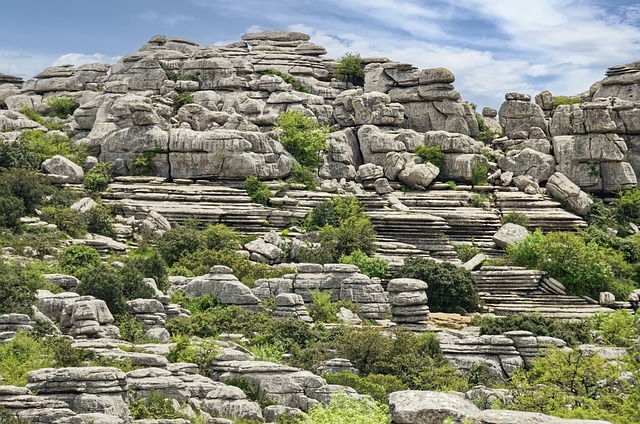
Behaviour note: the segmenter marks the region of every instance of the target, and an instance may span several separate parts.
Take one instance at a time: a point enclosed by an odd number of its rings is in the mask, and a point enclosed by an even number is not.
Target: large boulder
[[[424,391],[407,390],[390,393],[389,397],[389,412],[392,423],[399,424],[426,424],[441,423],[448,419],[452,419],[454,423],[460,423],[471,418],[480,411],[477,407],[468,401],[457,395],[438,392]]]
[[[547,182],[546,189],[549,194],[558,200],[566,202],[571,209],[578,215],[587,215],[593,206],[593,201],[590,197],[568,178],[564,174],[557,172],[551,176]]]
[[[43,172],[50,174],[50,177],[54,183],[63,183],[78,184],[82,183],[84,176],[84,172],[82,168],[64,156],[56,155],[55,156],[44,161],[41,166]]]
[[[555,171],[556,162],[554,157],[529,148],[526,148],[511,156],[501,156],[498,160],[498,165],[503,171],[512,172],[514,176],[526,175],[536,179],[540,182],[546,181]]]
[[[500,228],[493,236],[493,240],[496,245],[501,248],[505,248],[510,245],[518,243],[524,240],[529,233],[527,229],[520,225],[512,223],[507,223]]]

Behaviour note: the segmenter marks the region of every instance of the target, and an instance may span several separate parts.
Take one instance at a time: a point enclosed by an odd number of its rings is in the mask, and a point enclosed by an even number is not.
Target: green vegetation
[[[32,311],[31,306],[36,300],[35,296],[38,289],[48,288],[45,281],[37,271],[32,268],[22,266],[11,261],[0,259],[0,300],[0,314],[15,313],[19,313],[31,315]]]
[[[267,69],[258,73],[265,75],[272,75],[277,76],[284,80],[285,83],[292,85],[293,90],[300,92],[306,93],[310,93],[310,88],[305,84],[297,80],[290,75],[279,71],[275,69]]]
[[[62,130],[62,123],[58,122],[47,119],[38,113],[31,107],[25,105],[18,109],[17,111],[22,114],[29,119],[40,124],[50,131],[55,130]]]
[[[386,278],[389,275],[388,264],[384,259],[372,257],[359,250],[355,250],[350,255],[342,255],[339,259],[339,263],[350,264],[358,266],[360,272],[370,277]]]
[[[476,193],[472,195],[472,196],[469,202],[471,207],[482,208],[489,208],[491,204],[492,195],[488,193]]]
[[[459,259],[464,263],[468,261],[481,252],[480,248],[476,246],[468,244],[453,244],[453,246]]]
[[[517,370],[510,380],[509,385],[514,397],[509,409],[540,412],[565,418],[576,418],[608,421],[621,424],[637,423],[637,405],[640,398],[640,389],[633,381],[640,376],[640,368],[637,360],[631,355],[612,362],[599,355],[586,353],[578,350],[569,351],[550,347],[544,355],[532,360],[530,370]],[[630,374],[625,378],[620,374],[625,370]]]
[[[134,175],[152,175],[150,176],[156,175],[157,167],[153,159],[162,152],[159,148],[147,150],[138,155],[133,161],[131,165],[131,173]]]
[[[367,255],[371,255],[374,250],[375,231],[370,220],[364,213],[362,204],[354,197],[343,196],[336,196],[331,199],[316,205],[312,211],[308,214],[303,225],[309,231],[319,231],[320,239],[320,246],[310,247],[301,253],[301,260],[305,261],[323,263],[336,262],[342,255],[350,255],[359,250]]]
[[[504,225],[508,223],[511,223],[523,226],[525,227],[529,225],[529,219],[527,215],[521,212],[512,211],[503,216],[500,221],[501,225]]]
[[[341,57],[337,68],[334,73],[335,78],[346,83],[350,83],[356,86],[364,86],[364,68],[362,64],[362,60],[360,54],[356,53],[347,53]]]
[[[388,410],[386,406],[367,399],[358,401],[343,392],[333,395],[328,405],[318,404],[313,406],[302,420],[301,424],[351,424],[355,423],[364,424],[385,424],[389,423]]]
[[[323,374],[323,378],[325,378],[329,384],[336,384],[350,387],[356,390],[359,394],[371,396],[377,402],[384,404],[388,404],[388,395],[395,391],[405,390],[409,387],[399,379],[392,375],[370,374],[365,377],[361,377],[348,371],[344,371],[336,374],[328,373]]]
[[[432,312],[445,312],[464,313],[477,311],[480,303],[474,279],[470,272],[453,264],[446,262],[439,263],[429,259],[411,256],[406,259],[404,264],[398,272],[399,276],[409,278],[415,278],[428,282],[427,295],[429,299],[429,307]]]
[[[19,139],[14,142],[4,142],[0,143],[0,171],[12,168],[21,168],[31,170],[36,170],[41,163],[39,158],[33,151],[29,149],[25,142]]]
[[[441,168],[444,161],[444,154],[440,148],[436,146],[425,146],[421,145],[416,148],[414,153],[423,159],[424,163],[430,163],[434,165],[439,168]]]
[[[46,105],[51,109],[48,116],[52,117],[56,117],[61,119],[65,119],[72,115],[79,105],[74,99],[70,97],[64,96],[58,97],[52,96],[46,98],[45,101]]]
[[[569,105],[578,104],[582,102],[581,98],[576,96],[571,97],[569,96],[554,96],[553,99],[553,110],[555,110],[558,106],[563,105]]]
[[[173,103],[173,108],[174,114],[177,114],[180,108],[183,106],[194,102],[192,95],[188,92],[182,92],[177,94],[175,99]]]
[[[133,420],[148,419],[162,420],[165,419],[176,419],[181,418],[188,419],[187,416],[175,410],[172,399],[166,397],[163,393],[158,393],[152,390],[146,398],[134,397],[129,407]]]
[[[478,164],[473,167],[471,180],[472,186],[481,185],[485,185],[489,182],[487,178],[488,168],[484,165]]]
[[[597,299],[601,291],[610,291],[618,298],[626,298],[627,294],[634,288],[634,279],[637,278],[636,271],[632,265],[625,261],[623,254],[610,248],[601,246],[593,240],[587,241],[579,235],[574,233],[562,232],[544,234],[538,229],[530,234],[520,243],[507,247],[507,256],[515,264],[533,269],[540,269],[561,282],[566,286],[568,294],[585,295]]]
[[[272,196],[272,194],[267,185],[263,182],[261,182],[257,176],[250,176],[245,180],[244,184],[244,188],[251,199],[255,203],[265,205],[267,207]]]
[[[301,166],[316,170],[322,163],[321,151],[326,150],[326,138],[329,128],[317,124],[312,118],[305,115],[301,112],[293,110],[287,110],[279,115],[276,123],[275,128],[280,131],[280,140],[287,151],[292,154]]]
[[[112,179],[112,164],[105,162],[99,162],[87,172],[85,174],[83,182],[83,185],[86,190],[93,193],[97,193],[104,190]]]
[[[82,366],[88,358],[88,354],[71,346],[71,342],[67,338],[55,337],[41,339],[36,336],[23,331],[18,331],[13,339],[0,345],[0,379],[3,384],[9,385],[24,386],[27,381],[27,375],[29,371],[45,368]]]
[[[481,142],[485,144],[490,144],[497,135],[487,127],[483,118],[479,113],[475,112],[475,116],[479,127],[479,132],[473,136],[474,139]]]

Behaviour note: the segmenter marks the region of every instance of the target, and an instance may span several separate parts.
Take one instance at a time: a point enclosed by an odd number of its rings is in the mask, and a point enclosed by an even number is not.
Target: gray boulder
[[[65,157],[60,155],[57,155],[44,161],[41,166],[43,172],[50,174],[50,177],[54,183],[63,183],[78,184],[82,183],[84,176],[84,172],[82,168]]]
[[[558,200],[566,202],[573,211],[579,215],[587,215],[593,206],[593,201],[590,197],[568,178],[564,174],[557,172],[551,176],[547,182],[546,189],[548,193]]]
[[[507,223],[500,228],[493,236],[492,238],[495,244],[499,247],[503,249],[512,244],[518,243],[524,240],[529,233],[527,229],[520,225],[512,223]]]
[[[425,424],[442,423],[448,418],[452,419],[454,423],[460,423],[471,418],[480,411],[475,405],[457,395],[438,392],[407,390],[403,391],[394,392],[389,395],[389,412],[392,423],[399,424]]]
[[[514,176],[527,175],[536,179],[540,182],[546,181],[555,171],[556,162],[554,157],[529,148],[525,148],[514,155],[510,156],[509,155],[498,158],[498,166],[504,171],[508,171],[513,172]]]

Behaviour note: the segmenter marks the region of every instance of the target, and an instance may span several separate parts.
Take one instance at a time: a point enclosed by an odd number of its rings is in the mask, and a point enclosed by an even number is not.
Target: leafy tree
[[[631,286],[627,281],[634,277],[634,268],[625,261],[621,253],[612,249],[600,246],[593,240],[587,242],[577,234],[565,232],[555,232],[544,234],[537,228],[533,233],[529,234],[522,242],[508,247],[507,255],[515,264],[533,269],[539,269],[546,272],[552,277],[562,282],[566,286],[568,294],[579,295],[588,295],[596,299],[601,291],[612,291],[618,298],[626,297]]]
[[[19,139],[31,152],[37,156],[39,165],[45,160],[57,155],[61,155],[66,157],[76,163],[82,165],[86,157],[86,149],[80,146],[76,146],[72,144],[70,139],[63,133],[57,132],[50,133],[39,130],[26,130],[21,133]]]
[[[384,259],[371,257],[360,250],[356,250],[348,255],[342,255],[339,259],[340,263],[357,265],[362,273],[370,277],[386,278],[389,275],[388,264]]]
[[[29,149],[23,141],[20,139],[14,142],[0,142],[0,171],[11,168],[21,168],[35,170],[40,166],[40,160],[36,154]]]
[[[44,280],[40,274],[29,268],[0,258],[0,300],[0,314],[15,313],[32,314],[31,306],[36,300],[35,294],[38,289],[44,288],[45,284]]]
[[[362,64],[362,60],[360,54],[356,53],[347,53],[340,58],[339,64],[335,72],[335,77],[339,80],[358,86],[364,86],[364,68]]]
[[[95,249],[85,245],[72,245],[64,250],[60,256],[59,261],[61,267],[63,271],[72,275],[77,276],[85,269],[94,267],[100,265],[101,261],[99,254]]]
[[[429,308],[435,312],[453,312],[464,313],[477,311],[480,302],[474,279],[470,272],[453,264],[446,262],[437,262],[430,259],[410,256],[397,273],[403,277],[420,279],[428,283],[427,293],[429,300]]]
[[[157,248],[163,257],[167,265],[171,266],[178,261],[181,257],[205,248],[205,244],[194,222],[187,222],[185,224],[175,227],[164,233],[162,237],[158,240]]]
[[[0,172],[0,197],[7,196],[12,196],[21,199],[24,205],[25,212],[31,214],[35,212],[35,209],[43,203],[44,197],[52,191],[52,186],[48,179],[43,175],[24,169],[15,168]]]
[[[280,140],[287,151],[292,154],[301,166],[316,169],[324,162],[319,152],[327,149],[326,138],[329,128],[317,124],[312,118],[299,111],[293,110],[287,110],[279,115],[276,123],[275,128],[280,131]]]
[[[388,407],[365,398],[359,401],[342,392],[332,396],[328,405],[319,404],[312,406],[308,413],[301,421],[302,424],[351,424],[355,423],[364,424],[389,424]]]

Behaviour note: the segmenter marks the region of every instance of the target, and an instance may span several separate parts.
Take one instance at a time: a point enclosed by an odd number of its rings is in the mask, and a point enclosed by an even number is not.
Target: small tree
[[[364,86],[364,69],[360,54],[356,53],[347,53],[340,58],[339,64],[334,74],[337,79],[346,83],[350,83],[357,86]]]
[[[316,169],[324,162],[319,152],[327,149],[326,138],[329,128],[317,124],[312,118],[305,115],[301,112],[293,110],[287,110],[279,115],[275,128],[281,130],[280,140],[287,151],[293,155],[301,166]]]

